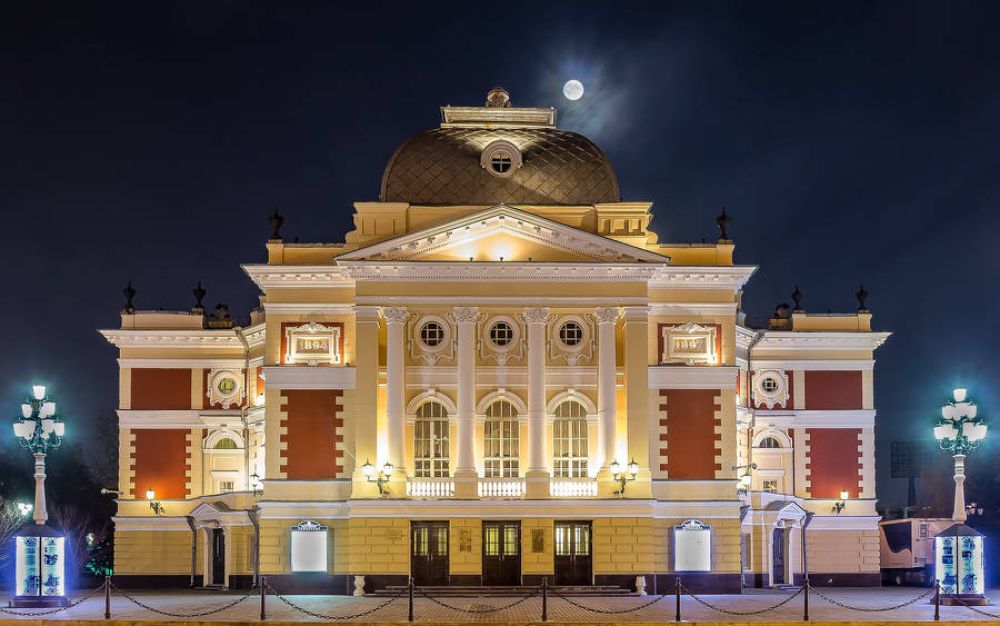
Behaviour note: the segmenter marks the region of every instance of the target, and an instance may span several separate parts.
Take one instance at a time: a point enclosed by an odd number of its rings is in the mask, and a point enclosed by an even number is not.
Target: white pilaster
[[[387,334],[386,353],[386,416],[388,436],[388,460],[400,474],[405,474],[404,456],[405,444],[404,410],[405,402],[404,394],[405,386],[404,342],[405,323],[408,316],[405,308],[394,307],[383,309],[382,313],[386,323]]]
[[[527,308],[522,317],[527,326],[528,350],[528,401],[527,405],[528,435],[528,465],[526,473],[526,496],[530,498],[541,498],[548,497],[548,484],[549,470],[545,455],[545,440],[546,436],[545,411],[546,402],[545,383],[545,333],[549,312],[549,308]]]
[[[603,456],[599,461],[601,470],[608,470],[611,462],[615,460],[616,436],[616,352],[615,329],[619,313],[618,308],[599,308],[594,311],[598,325],[598,448]],[[628,463],[628,459],[621,459],[620,463]]]
[[[456,307],[451,316],[457,327],[457,433],[458,439],[456,463],[453,474],[455,481],[455,497],[477,497],[477,483],[478,475],[475,468],[474,452],[475,448],[475,410],[476,326],[479,315],[477,307]]]

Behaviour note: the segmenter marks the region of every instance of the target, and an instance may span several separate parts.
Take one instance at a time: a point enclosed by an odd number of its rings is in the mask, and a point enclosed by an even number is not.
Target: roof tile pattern
[[[609,161],[595,144],[577,133],[551,128],[483,129],[479,128],[439,128],[419,133],[400,146],[387,165],[382,181],[380,200],[386,202],[405,202],[418,205],[487,205],[498,204],[585,205],[604,202],[618,202],[620,197],[617,179]],[[485,170],[480,163],[481,151],[496,139],[513,142],[522,151],[523,165],[508,177],[498,177]]]

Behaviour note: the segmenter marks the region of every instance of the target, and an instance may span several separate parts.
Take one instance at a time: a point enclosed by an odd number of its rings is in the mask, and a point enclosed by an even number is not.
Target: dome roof
[[[387,165],[381,183],[380,200],[384,202],[405,202],[418,205],[489,205],[493,204],[582,205],[621,201],[615,173],[609,161],[597,146],[583,135],[554,128],[554,109],[470,108],[457,109],[446,107],[442,110],[445,120],[441,127],[416,134],[399,147]],[[483,161],[485,148],[499,144],[512,145],[521,153],[514,158],[514,167],[500,175],[490,171]],[[546,115],[552,124],[523,121],[527,115]]]

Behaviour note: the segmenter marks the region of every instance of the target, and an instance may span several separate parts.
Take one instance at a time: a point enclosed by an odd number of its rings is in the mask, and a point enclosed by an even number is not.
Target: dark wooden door
[[[424,586],[448,585],[449,575],[449,535],[447,522],[412,522],[411,529],[411,573],[415,585]]]
[[[222,528],[214,528],[212,531],[212,562],[211,583],[215,585],[225,585],[225,536]]]
[[[587,521],[555,522],[555,584],[560,585],[593,585],[592,570],[592,561],[591,522]]]
[[[483,523],[483,584],[487,586],[509,586],[521,584],[520,535],[520,522],[512,521],[488,521]]]
[[[785,551],[786,547],[785,534],[785,529],[777,528],[773,530],[772,543],[772,585],[786,584],[785,575]]]

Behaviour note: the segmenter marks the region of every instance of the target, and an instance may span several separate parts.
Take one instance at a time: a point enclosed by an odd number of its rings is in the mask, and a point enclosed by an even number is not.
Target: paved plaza
[[[113,591],[111,606],[111,620],[126,622],[259,622],[259,596],[255,594],[157,591],[153,592],[128,592],[132,600]],[[933,622],[934,608],[926,599],[889,611],[872,612],[871,610],[905,603],[926,592],[921,588],[823,588],[813,590],[810,597],[810,622]],[[270,594],[266,601],[267,622],[291,622],[349,621],[356,623],[403,623],[407,621],[407,598],[388,599],[306,595],[285,597],[300,608],[294,608]],[[653,623],[674,621],[675,599],[671,594],[656,602],[658,596],[604,598],[586,597],[562,598],[549,596],[548,617],[552,623]],[[417,595],[414,602],[415,623],[452,623],[471,622],[526,624],[541,622],[542,602],[538,596],[518,602],[518,598],[500,597],[431,599]],[[682,621],[690,623],[801,622],[803,615],[802,595],[798,594],[782,606],[759,614],[729,614],[707,607],[691,596],[682,596]],[[19,610],[24,616],[14,616],[4,607],[0,622],[104,621],[104,597],[99,593],[77,605],[55,614],[28,615],[42,610]],[[795,591],[748,590],[744,595],[706,596],[700,598],[724,611],[747,613],[772,607],[792,595]],[[1000,588],[988,593],[995,605],[979,609],[997,617],[988,616],[965,607],[941,606],[941,624],[973,621],[1000,621]],[[854,610],[839,607],[829,600],[868,610]],[[204,615],[235,601],[239,602],[224,611]],[[345,616],[358,616],[348,620],[334,620]],[[76,601],[89,592],[73,596]],[[490,609],[515,605],[499,611]],[[140,607],[136,600],[150,608]]]

